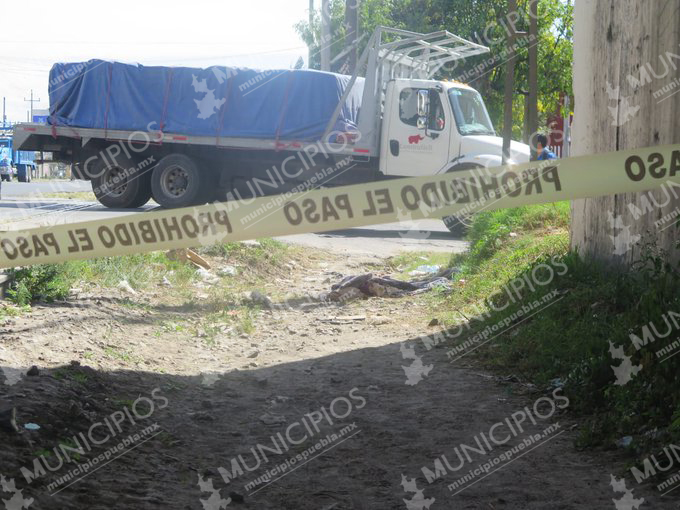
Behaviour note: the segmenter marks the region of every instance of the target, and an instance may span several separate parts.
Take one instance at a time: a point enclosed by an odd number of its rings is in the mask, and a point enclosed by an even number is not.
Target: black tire
[[[462,238],[467,234],[469,227],[466,223],[462,222],[457,216],[448,216],[442,218],[443,221],[448,229],[455,237]],[[485,168],[481,166],[473,163],[463,163],[448,169],[446,173],[468,170],[472,170]]]
[[[92,167],[93,175],[91,181],[92,189],[98,201],[103,205],[110,208],[138,208],[145,204],[151,197],[150,172],[138,169],[136,161],[117,155],[115,164],[108,164],[100,157]]]
[[[28,168],[27,167],[23,174],[21,177],[18,173],[17,175],[17,181],[20,182],[29,183],[30,181],[30,169]]]
[[[442,219],[448,229],[455,237],[462,238],[466,235],[468,230],[468,226],[460,221],[456,216],[448,216],[443,218]]]
[[[180,154],[171,154],[162,158],[154,170],[151,179],[152,193],[155,201],[165,208],[178,208],[207,203],[213,190],[211,174],[199,172],[197,165],[190,157]]]

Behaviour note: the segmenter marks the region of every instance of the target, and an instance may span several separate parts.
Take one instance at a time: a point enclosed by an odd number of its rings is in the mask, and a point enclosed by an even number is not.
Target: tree
[[[441,30],[447,30],[457,35],[491,47],[491,57],[502,55],[507,46],[507,0],[362,0],[360,7],[360,33],[368,37],[379,24],[423,33]],[[572,95],[572,75],[573,7],[570,0],[539,0],[538,40],[539,48],[539,125],[544,125],[548,114],[556,110],[561,92]],[[502,59],[474,73],[475,66],[486,61],[490,55],[481,55],[442,69],[436,79],[459,79],[469,83],[483,94],[496,129],[502,129],[502,105],[505,71]],[[521,139],[524,119],[524,99],[520,93],[527,90],[528,54],[526,45],[517,52],[515,89],[518,93],[514,107],[513,137]],[[331,0],[331,53],[333,58],[344,49],[344,18],[345,0]],[[316,11],[312,25],[307,20],[296,23],[296,30],[314,53],[310,68],[319,68],[320,16]],[[517,24],[518,31],[528,31],[528,0],[519,0],[521,18]],[[363,38],[358,50],[363,51],[367,37]]]

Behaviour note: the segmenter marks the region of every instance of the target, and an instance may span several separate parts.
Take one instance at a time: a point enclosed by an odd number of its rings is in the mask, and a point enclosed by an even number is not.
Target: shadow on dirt
[[[449,508],[560,509],[611,508],[610,469],[574,451],[568,434],[561,435],[493,474],[477,476],[462,484],[467,489],[455,495],[447,486],[504,451],[523,442],[527,434],[541,431],[563,415],[523,426],[524,431],[491,451],[485,450],[480,436],[536,399],[514,394],[512,386],[494,384],[473,371],[448,364],[442,348],[427,351],[414,339],[404,344],[397,343],[261,368],[203,373],[190,377],[136,370],[99,371],[76,363],[28,376],[25,369],[4,367],[0,395],[1,472],[6,478],[0,498],[32,499],[29,509],[221,509],[360,510],[419,508]],[[424,466],[435,472],[434,460],[445,454],[453,467],[461,444],[469,445],[470,460],[453,471],[447,468],[430,484],[422,473]],[[16,408],[16,423],[22,433],[12,432],[5,410]],[[414,384],[406,384],[408,371],[424,366]],[[89,467],[67,478],[78,465]],[[38,424],[40,430],[26,430],[26,424]],[[37,474],[30,484],[24,474]]]

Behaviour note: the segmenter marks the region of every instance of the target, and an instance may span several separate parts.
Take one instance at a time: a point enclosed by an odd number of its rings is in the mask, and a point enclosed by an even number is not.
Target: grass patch
[[[274,270],[282,266],[293,254],[297,253],[297,249],[274,239],[259,239],[256,243],[250,244],[237,242],[231,243],[219,244],[198,250],[199,254],[203,255],[228,258],[230,262],[237,263],[241,263],[252,270],[256,270],[261,273],[272,274],[276,272]]]
[[[62,367],[54,371],[53,376],[58,380],[71,380],[77,382],[81,384],[85,384],[88,380],[87,374],[73,367]]]
[[[485,300],[504,291],[508,283],[519,277],[535,265],[547,262],[553,257],[566,254],[569,247],[569,234],[567,229],[569,220],[569,204],[563,203],[523,207],[476,214],[468,236],[470,247],[466,253],[452,255],[448,264],[459,271],[454,277],[455,287],[454,292],[436,302],[436,310],[444,324],[454,325],[487,311],[489,307]]]
[[[130,352],[125,351],[116,349],[112,347],[104,347],[104,354],[110,358],[113,359],[128,363],[138,363],[142,360]]]
[[[471,244],[470,252],[459,256],[457,260],[464,262],[464,266],[473,269],[497,253],[514,238],[533,238],[545,236],[549,237],[556,233],[566,233],[569,225],[570,211],[568,202],[560,202],[552,204],[529,206],[481,213],[474,216],[474,220],[467,237]],[[534,239],[526,239],[525,246],[534,244]]]
[[[169,259],[163,252],[75,261],[54,265],[34,266],[17,271],[12,297],[20,306],[0,307],[0,319],[29,309],[32,302],[65,299],[73,287],[90,292],[105,288],[114,289],[125,280],[140,296],[119,292],[118,304],[127,309],[144,312],[155,325],[153,333],[154,337],[182,338],[199,337],[209,346],[217,345],[221,337],[251,334],[255,331],[261,305],[244,300],[247,291],[258,289],[275,301],[281,296],[272,295],[272,280],[281,278],[321,255],[269,239],[262,239],[255,243],[229,243],[196,249],[211,263],[213,278],[203,277],[192,264]],[[106,347],[103,354],[110,359],[135,363],[141,361],[132,353]],[[114,336],[110,327],[101,337],[106,340]],[[219,271],[228,265],[234,268],[233,273]],[[95,353],[89,352],[83,358],[92,359]],[[154,302],[159,297],[163,302],[162,306]]]
[[[73,282],[77,281],[95,284],[102,287],[109,288],[117,286],[123,280],[127,281],[133,289],[142,289],[151,283],[155,283],[164,276],[174,285],[182,287],[194,279],[196,272],[192,265],[168,259],[162,251],[149,253],[69,262],[65,264],[64,270]]]
[[[613,447],[622,436],[634,436],[631,451],[645,451],[680,439],[680,389],[677,384],[677,375],[680,370],[680,356],[661,361],[656,352],[672,344],[679,336],[670,334],[638,349],[633,343],[631,334],[643,337],[643,328],[652,321],[662,332],[667,330],[664,320],[670,311],[680,311],[680,271],[666,263],[668,256],[651,245],[643,246],[643,259],[629,271],[622,273],[568,251],[568,237],[565,228],[569,212],[564,205],[558,204],[551,210],[550,206],[530,207],[475,216],[470,234],[471,246],[467,254],[453,257],[451,263],[461,268],[458,278],[465,280],[454,293],[436,301],[437,311],[447,316],[451,324],[460,323],[460,311],[474,302],[478,304],[475,311],[482,314],[468,324],[470,331],[453,342],[458,346],[486,328],[503,323],[500,334],[473,354],[477,361],[492,369],[516,375],[543,388],[556,384],[563,385],[570,402],[570,410],[581,417],[579,445]],[[642,369],[633,378],[621,385],[614,368],[628,362]],[[545,282],[532,290],[522,289],[519,297],[500,290],[511,288],[518,279]],[[539,313],[525,312],[527,306],[542,302]],[[609,349],[620,349],[624,358],[615,360]]]
[[[541,385],[558,378],[563,382],[573,411],[587,418],[579,442],[585,446],[601,445],[613,446],[616,440],[628,435],[635,437],[633,449],[651,448],[654,443],[680,440],[680,389],[677,384],[677,375],[680,370],[680,357],[672,357],[663,361],[655,352],[671,345],[677,338],[677,334],[656,340],[638,350],[632,340],[631,333],[643,338],[643,327],[651,322],[661,331],[666,331],[665,319],[670,311],[680,310],[680,272],[662,262],[665,258],[649,247],[646,262],[625,273],[615,272],[591,261],[584,261],[571,252],[560,259],[569,270],[541,290],[541,295],[555,290],[561,293],[560,303],[545,309],[519,326],[516,332],[508,331],[494,340],[495,349],[480,350],[481,357],[491,366],[518,374]],[[641,371],[622,385],[613,368],[626,364],[626,356],[632,365],[641,367]],[[522,304],[518,302],[502,312],[493,314],[486,323],[494,323],[515,313]],[[610,350],[620,348],[622,355],[615,359]]]
[[[13,281],[8,291],[8,296],[11,301],[19,305],[27,305],[33,302],[51,302],[65,299],[74,285],[84,283],[104,287],[115,287],[124,279],[135,289],[143,288],[153,281],[159,280],[164,275],[175,285],[183,286],[194,278],[195,270],[191,265],[169,260],[162,251],[153,253],[86,260],[71,261],[60,264],[39,265],[10,270]]]
[[[72,278],[65,272],[64,265],[39,265],[29,267],[9,270],[9,274],[14,279],[7,292],[10,300],[20,306],[24,306],[39,300],[49,302],[66,298],[69,293],[72,282]]]
[[[246,308],[243,313],[239,314],[239,319],[238,323],[240,331],[241,331],[247,334],[251,334],[255,331],[254,318],[257,314],[257,310]]]
[[[182,333],[186,331],[186,327],[182,319],[178,318],[178,319],[174,321],[170,320],[162,320],[159,325],[159,329],[153,334],[158,337],[165,333]]]
[[[0,322],[1,322],[8,318],[21,316],[25,313],[30,312],[30,305],[17,305],[9,303],[0,303]]]
[[[77,284],[88,284],[105,288],[114,288],[123,280],[127,281],[133,289],[140,290],[159,282],[163,277],[167,278],[174,289],[179,289],[179,293],[196,279],[196,270],[193,265],[169,259],[164,252],[148,253],[124,256],[72,261],[60,264],[38,265],[9,271],[14,280],[8,292],[10,300],[19,305],[27,305],[35,301],[49,302],[65,299],[68,295],[71,288]],[[230,243],[199,249],[201,254],[229,259],[229,263],[237,263],[245,268],[245,280],[239,278],[238,283],[246,283],[260,278],[264,275],[278,275],[285,262],[297,254],[296,250],[273,239],[261,239],[256,246],[239,243]],[[135,306],[129,299],[124,303],[131,307]],[[184,297],[190,297],[192,293],[184,293]]]

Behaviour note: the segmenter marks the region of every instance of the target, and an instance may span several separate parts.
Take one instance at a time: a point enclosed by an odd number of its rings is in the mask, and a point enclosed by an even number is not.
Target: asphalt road
[[[68,180],[54,180],[26,183],[21,183],[14,180],[10,182],[2,182],[1,191],[2,198],[18,197],[22,196],[26,197],[41,193],[85,192],[92,190],[90,182],[77,180],[72,181]]]
[[[323,249],[343,254],[388,257],[405,251],[460,252],[465,250],[467,243],[452,236],[440,220],[416,220],[400,223],[393,223],[314,234],[304,234],[281,237],[277,239],[293,244]],[[39,193],[62,193],[90,191],[89,183],[82,181],[52,181],[48,182],[16,183],[2,183],[2,198],[0,202],[0,230],[22,229],[40,226],[55,222],[68,223],[122,216],[153,209],[154,205],[147,204],[144,208],[129,210],[108,209],[97,202],[67,199],[39,198]]]

